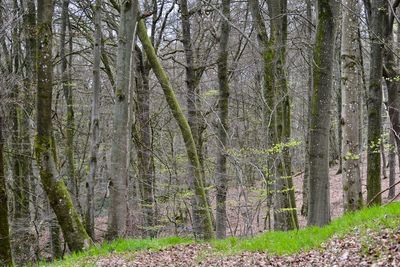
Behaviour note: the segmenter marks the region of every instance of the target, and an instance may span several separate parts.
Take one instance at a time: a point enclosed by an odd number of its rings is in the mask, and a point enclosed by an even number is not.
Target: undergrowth
[[[382,207],[377,207],[367,208],[357,212],[347,214],[334,220],[328,225],[322,228],[316,227],[308,227],[304,229],[285,232],[268,232],[249,238],[243,238],[231,237],[224,240],[212,240],[210,243],[216,253],[229,254],[233,254],[245,251],[265,251],[271,254],[284,255],[319,248],[322,243],[326,241],[334,235],[341,237],[356,230],[363,232],[367,229],[376,230],[385,227],[393,228],[398,227],[400,220],[400,203],[395,203]],[[90,249],[84,252],[66,256],[64,260],[51,263],[51,265],[41,264],[41,266],[93,266],[95,259],[101,256],[105,256],[111,253],[124,254],[142,250],[158,250],[180,244],[188,244],[196,242],[193,239],[177,237],[166,237],[168,238],[150,239],[133,239],[117,240],[111,243],[107,243]]]

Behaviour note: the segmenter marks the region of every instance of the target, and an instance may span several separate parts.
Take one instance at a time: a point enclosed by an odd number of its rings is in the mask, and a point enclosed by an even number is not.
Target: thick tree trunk
[[[362,85],[360,84],[361,78],[360,60],[358,56],[360,56],[358,40],[358,3],[355,1],[342,0],[343,9],[342,18],[342,32],[341,55],[341,76],[342,98],[342,112],[341,116],[342,138],[342,174],[344,211],[346,212],[361,209],[363,200],[361,188],[360,165],[359,122],[359,115],[361,107],[359,102]]]
[[[269,46],[274,50],[273,55],[273,72],[270,76],[274,79],[270,81],[274,86],[274,97],[276,108],[273,145],[281,144],[285,144],[290,141],[291,133],[290,98],[288,88],[286,68],[287,23],[287,0],[269,0],[268,5],[271,21],[271,33]],[[290,230],[298,227],[298,222],[291,168],[291,159],[288,148],[283,148],[282,152],[277,155],[278,159],[276,162],[275,178],[274,213],[274,230]]]
[[[110,193],[111,201],[109,209],[109,219],[107,239],[111,240],[125,235],[126,230],[127,210],[127,180],[128,172],[127,168],[128,126],[128,117],[129,85],[131,70],[132,46],[135,28],[138,16],[138,10],[134,0],[124,0],[121,5],[121,17],[118,35],[118,46],[116,72],[116,85],[113,124],[113,136],[111,152],[111,172]]]
[[[95,239],[94,223],[95,215],[95,198],[94,192],[97,170],[98,156],[98,152],[100,144],[99,112],[100,102],[101,83],[100,76],[101,48],[101,10],[102,0],[97,0],[94,7],[95,21],[94,43],[93,54],[93,84],[92,103],[91,126],[91,146],[90,150],[89,173],[86,183],[87,194],[86,197],[85,226],[87,232],[92,239]]]
[[[53,1],[49,0],[38,0],[37,34],[38,47],[37,56],[37,73],[38,77],[37,84],[37,133],[35,143],[35,151],[36,159],[43,187],[46,192],[49,199],[50,205],[56,214],[59,223],[62,229],[63,235],[71,251],[80,251],[90,246],[92,242],[86,232],[77,212],[72,203],[71,198],[65,185],[59,176],[57,172],[52,149],[55,145],[52,136],[51,109],[52,99],[52,73],[53,69],[52,60],[52,31]]]
[[[12,266],[12,260],[11,251],[9,230],[8,217],[8,208],[6,187],[6,183],[4,167],[4,162],[3,151],[4,145],[3,130],[4,126],[3,123],[3,119],[0,114],[0,266]]]
[[[154,238],[157,233],[154,228],[156,224],[155,212],[154,189],[155,184],[154,169],[154,162],[151,149],[152,147],[151,133],[150,116],[150,98],[149,75],[149,69],[144,66],[144,61],[142,52],[139,47],[136,47],[137,56],[136,71],[137,75],[136,80],[137,108],[136,118],[137,124],[137,138],[136,142],[138,158],[140,163],[139,166],[139,173],[142,192],[142,207],[144,214],[144,236]]]
[[[374,198],[381,190],[381,162],[380,153],[381,131],[382,90],[381,85],[382,80],[383,50],[384,27],[385,17],[387,10],[387,0],[376,0],[371,2],[370,35],[371,45],[370,80],[367,105],[368,113],[368,134],[367,167],[367,201],[370,202],[374,197],[373,205],[381,205],[381,195],[375,198]]]
[[[227,169],[227,160],[226,151],[228,143],[228,128],[229,94],[228,63],[228,48],[230,25],[229,26],[230,12],[230,0],[222,0],[222,14],[226,17],[221,19],[221,28],[218,64],[219,95],[218,110],[219,115],[218,136],[220,147],[217,157],[217,170],[216,189],[217,193],[216,200],[216,237],[221,239],[226,237],[226,225],[227,221],[226,206],[226,200],[228,184]]]
[[[271,19],[271,35],[269,41],[267,34],[265,24],[259,10],[259,4],[257,0],[251,0],[249,4],[257,31],[259,43],[263,50],[264,80],[264,91],[263,93],[265,101],[264,114],[264,127],[266,139],[266,147],[271,148],[275,145],[288,142],[290,138],[290,102],[287,84],[285,66],[286,52],[285,47],[287,39],[287,18],[286,14],[287,2],[272,0],[268,1],[268,6]],[[297,215],[294,194],[294,189],[291,174],[291,161],[288,149],[286,148],[274,155],[270,155],[271,158],[268,163],[269,169],[273,168],[273,175],[270,175],[270,179],[273,178],[274,194],[273,198],[274,210],[274,229],[279,230],[287,230],[297,228]],[[276,157],[274,163],[272,157]]]
[[[157,57],[155,51],[147,34],[147,31],[143,20],[140,20],[138,24],[138,35],[154,72],[163,90],[168,105],[181,131],[187,152],[189,162],[194,170],[194,184],[195,194],[198,199],[199,213],[203,226],[203,237],[206,239],[210,239],[214,236],[211,215],[211,211],[208,204],[202,176],[201,165],[198,157],[196,145],[188,122],[184,115],[178,102],[168,77]]]
[[[335,16],[338,7],[334,0],[318,0],[318,21],[314,51],[313,90],[311,108],[310,139],[310,175],[309,208],[308,225],[313,225],[322,226],[330,222],[330,201],[329,178],[329,133],[332,80],[332,69],[336,27]]]

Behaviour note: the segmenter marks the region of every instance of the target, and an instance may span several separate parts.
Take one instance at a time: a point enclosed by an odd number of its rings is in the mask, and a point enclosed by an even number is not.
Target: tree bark
[[[107,232],[107,239],[110,240],[124,236],[126,231],[127,209],[127,180],[128,172],[127,168],[128,126],[129,80],[130,82],[132,46],[135,28],[138,16],[138,8],[133,0],[124,0],[121,5],[121,17],[118,35],[118,47],[116,69],[116,85],[113,124],[113,137],[111,151],[111,170],[110,195],[111,201],[109,209],[109,222]]]
[[[229,101],[229,90],[228,67],[228,48],[230,25],[229,26],[230,12],[230,0],[222,0],[222,13],[225,18],[221,18],[221,28],[218,63],[219,96],[218,109],[219,117],[218,136],[220,147],[217,157],[217,170],[216,189],[217,193],[216,200],[216,237],[222,239],[226,237],[226,226],[227,222],[226,205],[226,200],[228,184],[227,169],[227,160],[226,151],[228,144],[228,131],[229,127],[228,123]]]
[[[77,180],[75,175],[74,152],[74,134],[75,130],[74,121],[74,113],[72,89],[72,83],[70,73],[68,66],[68,62],[66,54],[66,35],[68,21],[69,11],[69,0],[62,0],[61,20],[60,43],[61,72],[61,80],[66,106],[66,115],[65,138],[65,149],[64,151],[66,159],[66,172],[68,179],[66,183],[69,191],[71,194],[74,205],[77,209],[79,207],[78,186]]]
[[[2,116],[0,114],[0,265],[5,266],[11,266],[13,265],[11,253],[10,237],[9,233],[8,214],[8,207],[7,198],[6,183],[4,167],[4,162],[3,151],[4,147],[3,128],[4,128]]]
[[[152,147],[150,117],[150,104],[149,69],[146,68],[144,61],[143,54],[139,47],[136,47],[137,60],[136,67],[136,83],[137,105],[136,122],[137,120],[137,138],[136,143],[139,162],[139,170],[140,182],[142,190],[142,208],[145,216],[144,221],[145,222],[144,229],[144,236],[153,238],[156,237],[157,231],[153,228],[156,224],[155,212],[154,189],[155,185],[154,168],[154,162],[151,147]]]
[[[310,141],[310,153],[309,208],[308,225],[313,225],[322,226],[330,222],[329,158],[329,144],[330,114],[332,81],[332,69],[336,27],[335,16],[338,7],[334,0],[318,0],[318,11],[317,16],[318,20],[313,60],[314,64],[313,77],[313,90],[311,106]]]
[[[362,88],[361,82],[361,71],[360,66],[358,36],[358,3],[355,1],[342,0],[343,9],[342,16],[342,32],[341,55],[341,73],[342,105],[341,123],[342,131],[342,172],[343,194],[344,212],[361,210],[363,201],[361,188],[360,165],[360,160],[359,119],[359,115],[361,107],[359,101]]]
[[[367,202],[370,202],[374,196],[381,191],[381,160],[380,153],[381,131],[382,88],[381,87],[383,64],[383,45],[385,16],[387,11],[387,0],[374,0],[371,4],[370,33],[371,47],[370,78],[367,107],[368,116],[367,167]],[[371,204],[376,205],[381,205],[381,195],[378,195]]]
[[[49,0],[38,0],[37,30],[37,77],[37,133],[35,143],[35,154],[41,180],[48,197],[50,204],[56,215],[66,241],[71,251],[80,251],[89,247],[92,243],[84,228],[77,212],[72,203],[71,197],[65,185],[59,176],[55,165],[55,161],[52,149],[55,145],[52,136],[51,109],[52,99],[52,84],[53,80],[52,75],[53,70],[52,59],[52,31],[53,1]]]
[[[92,103],[91,126],[91,146],[90,150],[89,173],[86,184],[87,193],[86,200],[85,227],[88,234],[94,241],[95,237],[94,224],[95,226],[95,198],[94,191],[96,179],[98,158],[98,152],[100,144],[99,112],[100,104],[101,81],[100,78],[101,48],[101,10],[102,0],[96,0],[94,8],[95,21],[94,22],[95,26],[93,54],[93,84]]]
[[[199,200],[199,213],[202,220],[203,228],[203,235],[204,239],[210,239],[214,236],[211,216],[211,212],[207,200],[206,192],[204,187],[201,169],[201,165],[198,156],[195,142],[188,122],[181,109],[174,92],[171,84],[167,75],[157,57],[155,51],[147,34],[147,31],[143,20],[140,20],[138,24],[138,35],[154,72],[163,89],[166,100],[169,107],[181,131],[184,141],[189,161],[194,170],[194,184],[195,194]]]

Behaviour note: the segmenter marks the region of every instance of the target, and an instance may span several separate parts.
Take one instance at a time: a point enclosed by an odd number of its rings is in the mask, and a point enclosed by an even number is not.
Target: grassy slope
[[[244,251],[267,251],[272,254],[289,254],[312,249],[317,248],[324,242],[334,235],[342,236],[351,232],[356,228],[362,231],[365,229],[377,229],[383,226],[394,227],[398,227],[400,220],[400,203],[394,203],[384,207],[376,207],[365,209],[359,212],[344,215],[344,216],[335,220],[330,224],[322,228],[314,227],[308,227],[304,229],[285,232],[267,232],[252,238],[238,238],[234,237],[223,240],[215,240],[211,241],[212,246],[221,253],[232,254]],[[118,240],[108,244],[93,248],[83,253],[68,255],[64,261],[56,262],[48,266],[68,266],[85,265],[85,262],[90,262],[90,258],[106,255],[112,252],[124,254],[124,253],[148,249],[155,250],[159,250],[173,245],[194,243],[195,241],[191,239],[175,237],[155,239],[138,239]]]

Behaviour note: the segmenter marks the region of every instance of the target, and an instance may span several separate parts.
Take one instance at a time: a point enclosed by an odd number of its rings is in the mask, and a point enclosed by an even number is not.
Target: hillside
[[[208,243],[199,243],[189,239],[175,237],[149,240],[121,240],[92,249],[82,254],[71,255],[62,261],[42,266],[397,266],[400,262],[400,203],[396,202],[383,207],[376,207],[365,209],[359,212],[342,216],[323,228],[309,227],[297,231],[283,232],[267,232],[251,238],[229,238],[225,240],[215,240]]]

